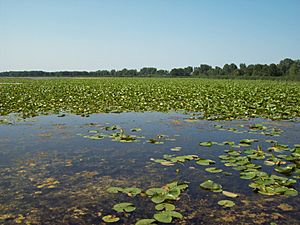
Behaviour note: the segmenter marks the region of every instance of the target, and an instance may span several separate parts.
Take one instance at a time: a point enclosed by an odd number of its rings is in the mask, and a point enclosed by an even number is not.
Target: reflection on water
[[[226,141],[234,141],[237,145],[241,139],[258,139],[249,147],[240,147],[240,149],[258,148],[259,144],[265,150],[272,145],[266,139],[275,140],[292,148],[294,144],[299,144],[300,122],[282,122],[257,119],[249,121],[218,121],[191,120],[187,115],[156,113],[122,113],[120,114],[102,114],[83,117],[68,114],[64,117],[50,116],[42,116],[10,124],[0,124],[0,223],[9,224],[104,224],[102,217],[109,214],[117,215],[122,219],[116,224],[133,224],[140,218],[152,218],[155,211],[154,205],[145,194],[132,197],[121,194],[110,194],[106,190],[110,186],[127,187],[140,187],[144,192],[151,187],[160,187],[173,181],[189,181],[189,188],[181,194],[179,200],[175,202],[176,210],[185,217],[181,220],[174,220],[174,224],[269,224],[273,222],[279,224],[300,224],[300,197],[288,197],[280,195],[268,196],[255,193],[248,186],[251,181],[240,179],[239,172],[221,162],[218,156],[231,146],[214,144],[210,148],[201,146],[199,142],[213,141],[219,143]],[[164,166],[152,160],[161,159],[166,155],[185,155],[192,154],[217,162],[212,166],[223,169],[222,173],[208,173],[205,166],[201,166],[192,161],[177,163],[173,166]],[[222,185],[224,190],[240,194],[239,198],[231,199],[237,205],[231,208],[223,208],[216,203],[220,200],[229,198],[221,194],[199,189],[199,184],[210,179]],[[112,206],[121,202],[131,202],[137,207],[136,211],[129,213],[117,213],[112,210]],[[273,171],[274,167],[265,166],[262,160],[255,160],[258,164],[263,166],[261,170],[270,173],[281,175]],[[120,142],[117,136],[121,134],[134,138],[137,142]],[[269,130],[248,130],[249,126],[259,123],[263,124]],[[300,192],[299,179],[293,187]],[[182,147],[177,151],[170,151],[175,147]],[[102,137],[94,141],[91,136]],[[154,140],[160,144],[152,144],[150,140]],[[117,125],[115,131],[112,125]]]

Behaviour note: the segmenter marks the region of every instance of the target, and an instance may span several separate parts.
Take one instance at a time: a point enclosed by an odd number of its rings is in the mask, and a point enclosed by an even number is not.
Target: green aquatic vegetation
[[[257,174],[254,172],[241,172],[240,174],[240,178],[243,179],[251,179],[255,178]]]
[[[0,91],[0,115],[5,115],[15,112],[21,113],[23,117],[29,117],[41,114],[65,111],[85,116],[92,113],[111,112],[142,111],[159,111],[163,112],[170,111],[183,110],[187,112],[202,112],[202,118],[217,119],[224,119],[258,117],[266,117],[274,119],[281,119],[299,117],[300,113],[299,107],[300,89],[299,83],[295,82],[261,81],[200,79],[198,78],[178,79],[174,78],[170,79],[160,78],[110,78],[88,79],[46,79],[36,80],[19,78],[23,85],[2,85]],[[180,104],[184,98],[184,105]],[[2,77],[0,81],[6,81]]]
[[[183,148],[181,147],[174,147],[169,150],[177,152],[175,151],[179,151]]]
[[[278,195],[295,196],[298,194],[297,190],[296,190],[291,186],[296,183],[296,180],[290,179],[288,178],[275,175],[274,175],[269,176],[267,175],[263,177],[259,177],[253,180],[253,182],[249,184],[249,186],[259,193],[265,195]]]
[[[155,224],[156,220],[154,219],[140,219],[142,220],[138,220],[135,224],[136,225],[156,225],[156,222]]]
[[[218,200],[218,204],[221,206],[226,207],[232,207],[236,204],[232,201],[230,200],[221,200],[219,202]]]
[[[205,168],[205,171],[212,173],[219,173],[223,171],[222,169],[214,167],[208,167],[210,168]]]
[[[206,181],[200,184],[200,186],[202,189],[209,190],[215,192],[222,192],[222,186],[220,184],[216,183],[211,180],[206,180]]]
[[[267,127],[262,124],[253,124],[249,126],[249,129],[254,130],[267,130]]]
[[[84,135],[83,138],[85,138],[93,140],[99,140],[104,139],[105,136],[101,135]]]
[[[208,159],[199,158],[198,160],[197,158],[196,164],[204,166],[215,164],[215,161]]]
[[[107,126],[104,128],[106,131],[110,131],[119,130],[122,128],[116,125],[111,125],[113,126]]]
[[[198,156],[196,155],[184,155],[180,156],[177,156],[169,158],[167,159],[174,163],[185,163],[183,162],[188,161],[193,160],[198,158]]]
[[[242,139],[244,140],[240,140],[240,144],[238,145],[243,146],[250,146],[252,143],[258,141],[255,139]]]
[[[202,146],[206,147],[210,147],[214,144],[219,144],[216,142],[209,141],[207,142],[200,142],[199,145]]]
[[[107,190],[107,192],[112,193],[116,193],[123,192],[123,188],[117,187],[109,187]]]
[[[154,214],[154,220],[155,218],[158,222],[165,223],[171,223],[174,217],[175,218],[181,219],[183,218],[182,214],[178,213],[180,212],[172,211],[164,211]]]
[[[188,186],[188,184],[186,183],[173,182],[168,184],[167,184],[162,187],[158,188],[151,188],[146,191],[146,195],[148,195],[154,203],[158,204],[163,202],[167,200],[176,200],[178,199],[180,195],[182,190],[185,190]]]
[[[225,145],[230,145],[231,146],[235,144],[235,142],[231,141],[223,141],[225,142],[221,142]]]
[[[124,202],[125,203],[120,203],[113,206],[113,209],[118,212],[133,212],[136,208],[132,203]]]
[[[278,172],[279,173],[280,173],[284,174],[289,175],[295,170],[296,166],[295,164],[291,164],[289,165],[282,167],[284,166],[277,166],[274,170]]]
[[[226,196],[231,198],[235,198],[239,196],[240,195],[232,192],[226,191],[222,191],[222,194]]]
[[[196,155],[183,155],[179,156],[171,155],[164,155],[164,159],[154,159],[153,161],[162,165],[167,166],[172,166],[176,163],[184,163],[186,161],[195,160],[193,159],[198,159],[198,156]]]
[[[176,165],[172,162],[167,160],[161,159],[152,160],[156,163],[158,163],[164,166],[172,166]]]
[[[107,192],[112,193],[123,193],[131,197],[131,196],[134,197],[137,195],[141,193],[141,189],[140,188],[132,187],[127,188],[115,187],[109,187],[107,190]]]
[[[289,149],[288,145],[286,145],[275,143],[274,146],[273,146],[269,148],[268,147],[268,151],[272,151],[279,152],[290,150]]]
[[[176,206],[175,208],[175,205],[168,203],[160,203],[162,204],[157,204],[155,207],[156,210],[160,211],[162,210],[171,211],[175,210]]]
[[[133,128],[132,127],[131,132],[138,132],[142,130],[141,128]]]
[[[281,159],[272,155],[270,159],[269,157],[268,159],[264,161],[264,164],[270,166],[277,165],[286,164],[286,162],[285,162]]]
[[[102,216],[102,220],[107,223],[112,223],[117,222],[121,219],[120,218],[114,215],[107,215],[103,217]]]
[[[121,135],[114,136],[113,140],[121,142],[137,142],[138,140],[137,141],[136,136],[131,135],[119,134]]]
[[[154,139],[150,139],[146,142],[153,144],[163,144],[164,142]]]

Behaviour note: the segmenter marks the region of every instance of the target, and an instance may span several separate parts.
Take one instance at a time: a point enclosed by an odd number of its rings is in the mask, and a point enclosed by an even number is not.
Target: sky
[[[245,64],[262,63],[276,63],[285,58],[300,59],[300,0],[0,0],[0,71],[25,70],[42,70],[46,71],[79,70],[93,71],[101,69],[139,69],[143,67],[156,67],[162,69],[169,69],[177,67],[196,66],[207,64],[214,66],[222,66],[226,63]]]

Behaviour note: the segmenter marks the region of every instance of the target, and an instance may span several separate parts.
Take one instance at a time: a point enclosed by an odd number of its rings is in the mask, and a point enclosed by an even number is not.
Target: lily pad
[[[183,148],[181,147],[174,147],[170,149],[172,150],[170,151],[179,151]]]
[[[236,204],[232,201],[230,200],[222,200],[218,201],[218,204],[224,207],[232,207]]]
[[[103,217],[102,216],[102,220],[107,223],[112,223],[117,222],[121,219],[120,218],[114,215],[107,215]]]
[[[155,219],[160,222],[165,223],[171,223],[174,217],[175,218],[181,219],[183,218],[182,214],[179,213],[175,211],[164,211],[154,214],[154,219]]]
[[[203,159],[201,158],[199,159],[195,162],[199,165],[203,165],[204,166],[208,165],[215,164],[215,161],[208,159]]]
[[[157,220],[153,219],[142,219],[138,221],[137,221],[135,225],[156,225],[155,221]]]
[[[254,172],[243,172],[241,173],[240,174],[240,178],[245,179],[254,179],[252,178],[256,177],[256,173]]]
[[[211,180],[206,180],[206,181],[200,184],[200,186],[202,189],[209,190],[215,192],[222,192],[222,187],[221,185],[216,183]]]
[[[113,206],[113,209],[118,212],[133,212],[136,208],[133,204],[128,202],[123,202],[125,203],[120,203]]]
[[[238,194],[232,192],[226,191],[222,191],[222,194],[228,197],[235,198],[239,196]]]
[[[211,147],[213,143],[214,142],[208,141],[210,142],[200,142],[199,145],[202,146],[207,147]]]
[[[138,132],[142,130],[141,128],[133,128],[132,127],[131,132]]]
[[[117,187],[110,187],[106,190],[110,193],[116,193],[124,191],[123,190],[123,188]]]
[[[171,211],[175,210],[176,206],[175,208],[175,205],[168,203],[162,203],[157,205],[156,204],[155,209],[160,211],[162,210]]]
[[[222,169],[214,167],[209,167],[211,168],[206,168],[205,171],[212,173],[219,173],[223,171]]]
[[[133,187],[129,187],[131,188],[125,188],[121,191],[124,193],[128,195],[129,196],[133,196],[133,197],[141,193],[141,189],[139,188]]]

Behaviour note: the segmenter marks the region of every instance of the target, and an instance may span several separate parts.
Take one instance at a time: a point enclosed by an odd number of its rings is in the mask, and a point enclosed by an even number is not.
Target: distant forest
[[[55,72],[33,71],[13,71],[1,72],[0,76],[5,77],[153,77],[223,77],[230,78],[247,77],[252,78],[269,77],[273,77],[293,79],[300,79],[300,60],[294,60],[287,58],[280,61],[279,64],[253,64],[247,65],[243,63],[238,66],[233,63],[224,65],[223,68],[217,66],[213,67],[206,64],[202,64],[198,67],[189,66],[184,68],[174,68],[169,71],[167,70],[163,70],[152,67],[146,67],[139,70],[133,69],[111,70],[100,70],[91,72],[83,71],[61,71]]]

